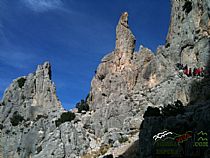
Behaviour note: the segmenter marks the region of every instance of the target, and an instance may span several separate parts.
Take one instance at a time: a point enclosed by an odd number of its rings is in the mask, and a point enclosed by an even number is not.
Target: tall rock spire
[[[128,13],[126,12],[121,15],[120,19],[116,28],[116,51],[118,51],[122,53],[128,53],[130,54],[134,52],[135,46],[135,41],[136,41],[134,36],[131,31],[128,24]]]

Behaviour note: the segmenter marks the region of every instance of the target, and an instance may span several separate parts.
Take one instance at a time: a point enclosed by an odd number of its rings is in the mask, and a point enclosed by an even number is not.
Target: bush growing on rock
[[[23,118],[17,111],[15,113],[14,111],[12,118],[10,118],[10,121],[13,126],[16,126],[24,120],[24,116]]]
[[[102,81],[104,80],[106,76],[103,74],[99,74],[98,77],[99,80]]]
[[[75,119],[75,114],[71,112],[65,112],[63,113],[62,113],[61,117],[57,120],[55,121],[56,127],[59,127],[62,123],[69,122],[70,122]]]
[[[83,111],[89,111],[89,104],[88,106],[87,101],[81,100],[80,102],[76,104],[76,108],[77,108],[79,113],[81,113]]]
[[[175,116],[179,114],[183,114],[185,110],[183,105],[181,101],[179,100],[178,100],[173,104],[169,104],[162,109],[162,112],[163,116]]]
[[[161,116],[159,108],[155,107],[151,107],[149,106],[144,114],[143,118],[144,116],[144,118],[147,117],[157,116]]]
[[[192,2],[188,1],[186,1],[182,9],[184,9],[182,10],[186,12],[186,14],[189,14],[191,12],[192,8]]]
[[[38,146],[40,147],[37,147],[37,153],[40,153],[42,150],[42,146]]]
[[[120,137],[118,141],[120,142],[118,143],[122,143],[120,144],[127,142],[128,141],[128,137]]]
[[[0,125],[0,129],[1,131],[4,127],[1,123]]]
[[[3,101],[4,102],[0,103],[0,106],[5,106],[5,102]]]
[[[25,78],[21,78],[17,80],[18,84],[18,85],[21,89],[24,85],[26,80]]]

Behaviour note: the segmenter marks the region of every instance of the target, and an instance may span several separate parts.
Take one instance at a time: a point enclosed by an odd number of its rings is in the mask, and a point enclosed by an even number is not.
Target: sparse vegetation
[[[4,127],[1,123],[0,125],[0,129],[1,131]]]
[[[18,85],[21,89],[24,85],[26,80],[25,78],[21,78],[17,80],[18,84]]]
[[[42,146],[38,146],[40,147],[37,147],[37,153],[40,153],[42,150]]]
[[[25,100],[26,97],[23,95],[21,96],[22,100]]]
[[[104,80],[106,76],[103,74],[99,74],[98,77],[99,80],[102,81],[103,81],[103,78]]]
[[[89,106],[86,100],[81,100],[80,102],[76,104],[76,108],[77,108],[79,113],[81,113],[83,111],[89,111]]]
[[[46,115],[37,115],[36,117],[36,121],[37,121],[42,118],[47,119],[49,117]]]
[[[62,123],[69,122],[70,122],[75,119],[75,114],[71,112],[65,112],[63,113],[62,113],[61,117],[57,120],[55,121],[56,127],[59,127]]]
[[[161,116],[159,108],[155,107],[151,107],[149,106],[144,114],[143,118],[144,116],[144,118],[147,117],[157,116]]]
[[[15,113],[14,111],[12,118],[10,118],[10,121],[13,126],[17,126],[18,124],[24,120],[24,118],[16,111]]]
[[[108,132],[108,128],[105,128],[104,133],[107,133]]]
[[[118,141],[122,144],[123,143],[127,142],[129,140],[128,137],[120,137]]]
[[[185,110],[183,105],[181,101],[179,100],[178,100],[173,104],[169,104],[162,109],[162,112],[163,116],[175,116],[179,114],[183,114]]]
[[[8,134],[10,133],[10,130],[6,130],[5,133]]]
[[[21,149],[19,146],[17,149],[17,152],[20,156]]]
[[[88,153],[81,157],[84,158],[97,158],[102,155],[106,154],[109,149],[111,146],[109,145],[102,145],[98,151],[94,151],[90,153]]]
[[[5,102],[3,101],[4,102],[0,103],[0,106],[5,106]]]
[[[191,12],[192,8],[192,2],[188,1],[186,1],[183,7],[183,11],[187,12],[185,13],[188,14]]]

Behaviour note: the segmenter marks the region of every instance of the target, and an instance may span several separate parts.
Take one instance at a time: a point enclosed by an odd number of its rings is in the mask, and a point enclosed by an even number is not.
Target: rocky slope
[[[199,112],[201,119],[205,120],[208,115],[206,111],[209,107],[209,82],[208,78],[193,78],[184,76],[180,78],[175,68],[175,64],[179,62],[186,64],[190,67],[204,66],[207,70],[209,66],[210,40],[210,2],[207,0],[172,0],[171,22],[165,46],[160,46],[155,54],[149,49],[141,46],[139,51],[135,53],[135,38],[128,24],[128,12],[122,14],[116,28],[116,46],[114,50],[103,58],[91,83],[91,88],[87,102],[90,107],[90,111],[79,113],[75,112],[76,116],[74,120],[65,122],[60,125],[56,125],[56,121],[65,113],[55,93],[55,87],[51,79],[51,65],[47,62],[38,67],[35,73],[14,80],[5,93],[1,102],[0,111],[0,131],[1,135],[0,140],[0,157],[9,158],[25,158],[29,157],[36,158],[48,157],[57,158],[72,158],[81,157],[85,158],[102,157],[102,155],[111,154],[115,157],[122,156],[131,158],[136,157],[148,158],[155,156],[152,136],[165,128],[172,131],[180,122],[186,122],[190,126],[185,130],[191,130],[196,127],[199,130],[209,130],[198,126],[200,120],[195,124],[185,119],[193,120],[194,116]],[[159,115],[155,117],[153,113],[148,117],[142,117],[149,106],[159,108],[175,101],[180,100],[184,105],[188,105],[182,114],[175,116],[165,116]],[[203,126],[207,125],[207,122],[203,121]],[[186,124],[180,124],[181,127]],[[140,130],[140,139],[138,136]],[[190,147],[189,151],[193,151]]]

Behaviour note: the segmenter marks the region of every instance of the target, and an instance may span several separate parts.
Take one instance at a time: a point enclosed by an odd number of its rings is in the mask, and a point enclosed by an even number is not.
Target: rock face
[[[179,77],[175,64],[179,62],[186,64],[191,68],[204,66],[207,71],[209,67],[210,41],[210,24],[209,20],[210,16],[210,2],[207,0],[172,0],[171,22],[166,45],[158,47],[156,54],[141,45],[138,52],[135,52],[135,38],[130,29],[128,23],[128,12],[122,14],[116,29],[116,45],[114,50],[103,58],[91,83],[91,88],[87,102],[90,107],[90,111],[80,113],[74,112],[76,116],[74,120],[65,122],[56,127],[56,120],[65,112],[55,93],[55,87],[51,79],[51,65],[47,62],[38,67],[35,73],[14,80],[6,91],[0,104],[0,157],[7,158],[26,158],[30,157],[35,158],[50,157],[54,158],[101,157],[104,155],[112,154],[116,157],[121,155],[135,157],[149,158],[153,156],[154,147],[151,140],[153,135],[161,131],[163,127],[173,130],[177,124],[181,127],[187,125],[185,130],[190,130],[193,128],[210,132],[207,126],[209,116],[207,114],[210,96],[209,93],[210,86],[208,78]],[[157,116],[143,117],[144,114],[148,107],[156,107],[156,111],[164,105],[174,102],[179,99],[186,106],[184,113],[173,116],[163,116],[160,114]],[[131,156],[132,148],[139,149],[134,145],[140,144],[140,151]],[[196,119],[198,114],[199,121],[189,121]],[[138,134],[140,130],[140,137],[138,142]],[[130,147],[128,154],[125,151]],[[204,123],[199,124],[201,119]],[[180,125],[180,121],[184,123]]]
[[[152,89],[151,93],[147,93],[147,95],[150,99],[152,103],[159,104],[168,104],[169,99],[172,103],[177,99],[181,100],[184,104],[189,106],[184,108],[184,113],[179,113],[175,115],[163,116],[155,116],[145,117],[140,129],[139,141],[140,151],[140,157],[148,158],[155,157],[163,157],[167,155],[167,157],[210,157],[209,145],[204,145],[209,143],[209,137],[210,127],[206,124],[209,120],[209,91],[210,85],[209,76],[202,78],[181,78],[174,76],[173,78],[169,78],[164,82]],[[209,70],[210,61],[209,57],[210,51],[210,36],[209,32],[210,12],[210,1],[192,0],[183,1],[175,0],[172,3],[172,14],[170,27],[166,45],[160,52],[165,58],[173,63],[179,62],[185,64],[192,68],[195,67],[204,67]],[[155,141],[152,137],[165,130],[169,131],[176,135],[171,135],[172,140],[166,139]],[[206,141],[199,141],[198,134],[202,131],[207,134]],[[184,141],[177,142],[179,137],[183,136]],[[190,131],[190,134],[185,134]]]
[[[173,53],[167,54],[177,62],[181,61],[192,66],[199,64],[203,66],[207,65],[209,57],[209,51],[208,53],[209,47],[210,26],[209,15],[209,0],[188,0],[184,1],[178,0],[173,0],[172,5],[171,22],[167,39],[167,46],[170,46],[174,50]]]
[[[13,82],[5,92],[4,96],[1,102],[0,111],[0,124],[1,128],[0,147],[0,157],[5,158],[20,158],[35,157],[33,158],[52,157],[60,158],[67,157],[76,157],[83,152],[89,145],[85,131],[82,127],[81,123],[73,123],[68,122],[63,124],[58,128],[56,128],[55,121],[64,111],[55,93],[55,88],[54,84],[51,80],[51,67],[48,61],[41,65],[39,65],[35,73],[21,77],[13,81]]]
[[[141,94],[141,90],[143,86],[150,87],[154,83],[150,83],[151,77],[146,70],[150,61],[154,58],[154,54],[148,49],[142,47],[138,52],[134,52],[135,42],[134,36],[129,28],[128,23],[128,14],[127,12],[121,15],[116,31],[116,48],[114,51],[103,58],[101,63],[98,68],[95,76],[92,81],[91,86],[91,91],[88,99],[91,109],[95,111],[91,117],[92,128],[97,136],[103,135],[106,129],[113,128],[123,129],[126,131],[130,131],[129,125],[133,120],[140,119],[144,108],[143,104],[149,104],[145,97]],[[138,130],[137,126],[130,129]],[[143,84],[145,80],[145,85]]]
[[[134,36],[129,28],[128,21],[128,13],[126,12],[121,15],[123,16],[121,16],[116,29],[116,52],[118,52],[122,53],[122,54],[121,58],[127,60],[127,59],[132,57],[132,53],[134,52],[135,47],[135,43],[136,41]],[[124,56],[127,54],[129,56]]]

